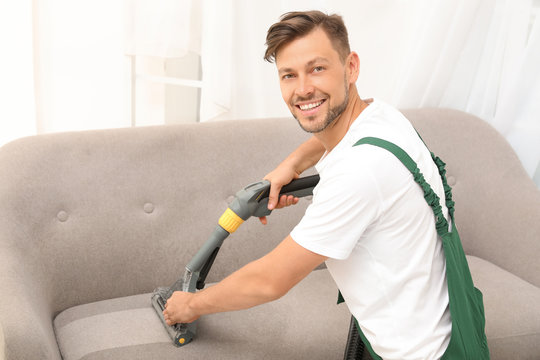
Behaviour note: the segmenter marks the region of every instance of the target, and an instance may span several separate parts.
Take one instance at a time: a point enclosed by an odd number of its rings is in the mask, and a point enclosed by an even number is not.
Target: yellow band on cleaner
[[[240,225],[245,221],[241,218],[229,208],[227,208],[227,209],[220,218],[219,221],[219,225],[225,230],[230,233],[232,233],[237,230]]]

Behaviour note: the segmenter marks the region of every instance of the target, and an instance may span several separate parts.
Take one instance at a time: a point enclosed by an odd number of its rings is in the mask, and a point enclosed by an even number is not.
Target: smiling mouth
[[[318,107],[325,102],[325,99],[314,102],[298,105],[294,105],[298,108],[303,111],[313,110],[314,109]]]

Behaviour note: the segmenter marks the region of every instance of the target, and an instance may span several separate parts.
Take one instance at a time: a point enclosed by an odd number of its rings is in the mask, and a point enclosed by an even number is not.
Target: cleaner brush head
[[[171,326],[166,323],[163,314],[167,300],[172,294],[171,288],[162,288],[155,289],[152,295],[151,301],[152,305],[172,340],[174,345],[178,347],[188,344],[194,337],[196,332],[196,323],[186,324],[175,324]]]

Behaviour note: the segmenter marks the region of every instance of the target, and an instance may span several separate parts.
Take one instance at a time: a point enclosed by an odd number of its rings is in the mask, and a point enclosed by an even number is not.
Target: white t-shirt
[[[314,190],[313,201],[303,218],[291,233],[292,238],[306,249],[328,257],[327,267],[337,284],[351,312],[356,318],[364,334],[377,354],[384,359],[439,359],[446,349],[450,338],[451,327],[445,271],[445,260],[441,241],[436,232],[434,214],[424,198],[422,190],[415,182],[409,170],[389,151],[372,145],[352,146],[360,139],[367,136],[378,137],[400,146],[418,165],[425,178],[440,198],[444,216],[448,219],[448,212],[444,204],[444,191],[440,176],[428,150],[408,120],[397,110],[376,99],[363,111],[337,146],[323,157],[316,166],[320,176],[320,182]]]

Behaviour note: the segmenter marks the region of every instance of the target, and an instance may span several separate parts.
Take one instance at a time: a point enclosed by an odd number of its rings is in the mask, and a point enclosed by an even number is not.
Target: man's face
[[[341,61],[338,53],[334,48],[325,32],[320,29],[315,29],[307,35],[297,39],[283,46],[276,55],[276,63],[280,80],[280,86],[283,99],[296,119],[304,130],[311,133],[318,133],[327,128],[347,107],[349,88],[345,65]]]

